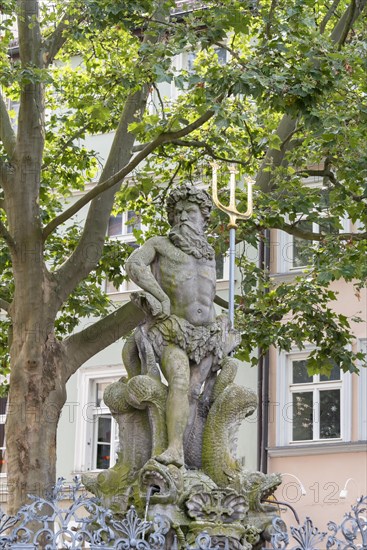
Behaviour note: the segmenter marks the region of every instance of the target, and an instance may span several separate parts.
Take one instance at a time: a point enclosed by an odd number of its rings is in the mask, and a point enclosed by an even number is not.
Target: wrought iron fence
[[[29,495],[31,502],[21,508],[15,516],[9,516],[0,511],[0,549],[36,549],[54,550],[62,548],[100,550],[104,548],[112,548],[120,550],[162,550],[167,548],[166,536],[171,528],[170,520],[162,515],[156,515],[153,522],[140,519],[133,505],[128,511],[123,519],[116,518],[111,510],[104,508],[97,498],[88,496],[84,493],[78,495],[82,487],[80,481],[75,477],[73,484],[65,486],[63,479],[59,479],[51,494],[44,498]],[[213,546],[210,535],[204,532],[198,535],[193,546],[186,544],[186,550],[230,550],[227,541],[224,547]],[[174,537],[171,545],[171,550],[178,550],[178,538]],[[62,501],[72,501],[68,507],[62,506]]]
[[[346,513],[340,526],[331,520],[328,524],[328,532],[320,530],[314,526],[312,521],[308,516],[303,525],[298,527],[290,527],[290,536],[287,527],[284,521],[279,517],[274,519],[272,525],[273,529],[270,543],[273,550],[367,550],[367,496],[361,496],[351,508],[350,512]]]
[[[139,517],[135,508],[131,507],[123,518],[114,515],[112,511],[103,507],[98,499],[81,493],[82,485],[76,477],[72,484],[65,486],[64,480],[59,479],[51,494],[45,498],[30,496],[30,503],[22,507],[15,516],[9,516],[0,511],[0,549],[32,549],[41,548],[46,550],[69,549],[92,549],[113,548],[117,550],[176,550],[183,548],[187,550],[230,550],[230,540],[224,539],[217,545],[207,532],[200,532],[192,546],[188,542],[178,541],[176,536],[172,537],[172,527],[168,518],[163,515],[156,515],[153,521],[148,521]],[[367,550],[367,497],[360,497],[345,516],[340,526],[331,521],[328,525],[328,532],[321,532],[308,517],[302,526],[291,527],[289,534],[286,524],[279,516],[274,519],[269,543],[272,550]],[[168,539],[172,541],[168,546]]]

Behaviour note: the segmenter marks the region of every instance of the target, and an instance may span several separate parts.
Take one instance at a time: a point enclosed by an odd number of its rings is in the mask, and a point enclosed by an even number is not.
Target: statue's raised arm
[[[126,271],[130,279],[138,285],[139,287],[148,292],[156,298],[161,305],[161,313],[166,316],[170,316],[170,300],[152,273],[151,266],[155,261],[158,261],[159,237],[149,239],[141,248],[134,251],[129,258],[125,266]]]

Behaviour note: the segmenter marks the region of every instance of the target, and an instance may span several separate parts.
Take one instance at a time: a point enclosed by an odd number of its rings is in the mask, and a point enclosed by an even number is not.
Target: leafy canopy
[[[146,85],[151,93],[146,110],[127,130],[135,135],[136,143],[146,144],[165,133],[177,133],[208,112],[208,120],[185,137],[172,138],[159,146],[128,175],[115,199],[114,214],[131,209],[140,213],[148,232],[135,232],[138,242],[166,227],[161,205],[168,190],[175,180],[210,183],[212,158],[224,164],[235,161],[240,178],[245,175],[256,177],[254,217],[238,229],[237,238],[244,251],[263,242],[268,229],[283,230],[309,243],[309,268],[289,281],[278,283],[244,253],[237,260],[242,276],[237,305],[237,322],[243,336],[239,355],[247,360],[255,347],[266,349],[273,345],[286,350],[311,342],[317,346],[308,365],[313,372],[329,373],[335,361],[345,370],[354,370],[359,356],[348,347],[353,340],[349,319],[333,311],[329,303],[337,299],[331,283],[343,279],[354,285],[356,294],[366,285],[367,191],[366,175],[367,105],[367,43],[364,17],[360,17],[335,39],[331,33],[350,4],[343,0],[334,4],[310,0],[256,1],[216,0],[194,9],[178,10],[172,0],[159,9],[171,10],[171,17],[159,19],[155,0],[75,0],[67,4],[68,16],[63,34],[67,38],[52,64],[44,69],[21,65],[16,56],[10,57],[16,13],[16,2],[9,0],[2,3],[0,66],[2,92],[16,108],[22,85],[41,82],[45,89],[46,112],[45,139],[39,201],[45,226],[98,178],[106,155],[89,145],[88,136],[110,135],[117,128],[124,104],[135,91]],[[90,276],[82,282],[64,303],[55,323],[56,336],[61,339],[76,329],[81,317],[105,315],[113,306],[102,289],[106,277],[117,287],[124,279],[123,264],[131,250],[126,244],[106,238],[102,254]],[[46,240],[44,254],[51,271],[58,269],[78,245],[83,228],[78,215],[57,228]],[[0,258],[1,268],[0,297],[11,303],[13,293],[12,265],[7,245],[1,241]],[[46,40],[65,13],[64,1],[41,4],[41,27]],[[223,252],[229,247],[225,216],[216,211],[212,218],[211,237],[218,252]],[[285,115],[295,122],[285,138],[277,130]],[[1,369],[6,374],[8,356],[7,337],[1,341]],[[345,236],[341,220],[348,217],[359,229]],[[246,209],[246,194],[239,188],[237,197],[240,208]],[[305,231],[305,221],[320,226],[321,233]],[[221,179],[222,197],[226,201],[225,168]],[[322,186],[310,185],[315,177],[320,179]],[[7,225],[7,214],[1,210],[1,221]],[[16,110],[9,112],[16,124]],[[0,158],[7,160],[3,147]],[[175,100],[170,93],[174,83]],[[262,185],[265,177],[271,185]]]

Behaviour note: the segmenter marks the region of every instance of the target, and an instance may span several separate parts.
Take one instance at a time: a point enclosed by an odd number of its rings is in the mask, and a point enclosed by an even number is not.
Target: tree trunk
[[[45,342],[40,332],[21,331],[21,335],[16,329],[13,339],[12,348],[21,342],[22,351],[15,358],[11,367],[11,379],[9,399],[10,406],[8,411],[6,425],[7,443],[9,500],[8,498],[9,513],[14,514],[26,500],[28,494],[43,495],[54,485],[56,473],[56,431],[62,407],[66,400],[65,383],[61,378],[65,368],[64,359],[60,343],[52,340],[52,334],[47,334]]]
[[[30,229],[19,234],[16,249],[13,253],[13,266],[15,285],[14,298],[9,311],[12,321],[12,339],[10,351],[10,364],[11,368],[9,402],[6,424],[6,450],[8,462],[9,513],[16,513],[19,508],[27,499],[28,494],[44,495],[55,483],[56,467],[56,432],[61,410],[66,400],[66,360],[63,343],[56,339],[54,332],[54,324],[57,313],[57,286],[52,275],[48,272],[43,259],[43,248],[39,229],[30,225]]]

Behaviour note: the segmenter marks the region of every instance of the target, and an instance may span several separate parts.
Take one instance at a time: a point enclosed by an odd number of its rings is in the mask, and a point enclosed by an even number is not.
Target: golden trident
[[[212,193],[213,201],[218,208],[229,216],[229,222],[228,227],[230,235],[229,264],[229,305],[228,312],[230,324],[230,328],[234,328],[234,283],[235,261],[235,232],[238,227],[237,223],[237,219],[245,220],[251,217],[253,210],[253,202],[252,185],[255,183],[251,180],[247,178],[247,188],[248,206],[246,212],[242,213],[237,210],[235,195],[236,187],[236,175],[238,172],[233,164],[229,166],[230,175],[230,197],[228,206],[223,205],[218,199],[217,182],[217,172],[219,168],[219,164],[213,163],[212,166]]]

